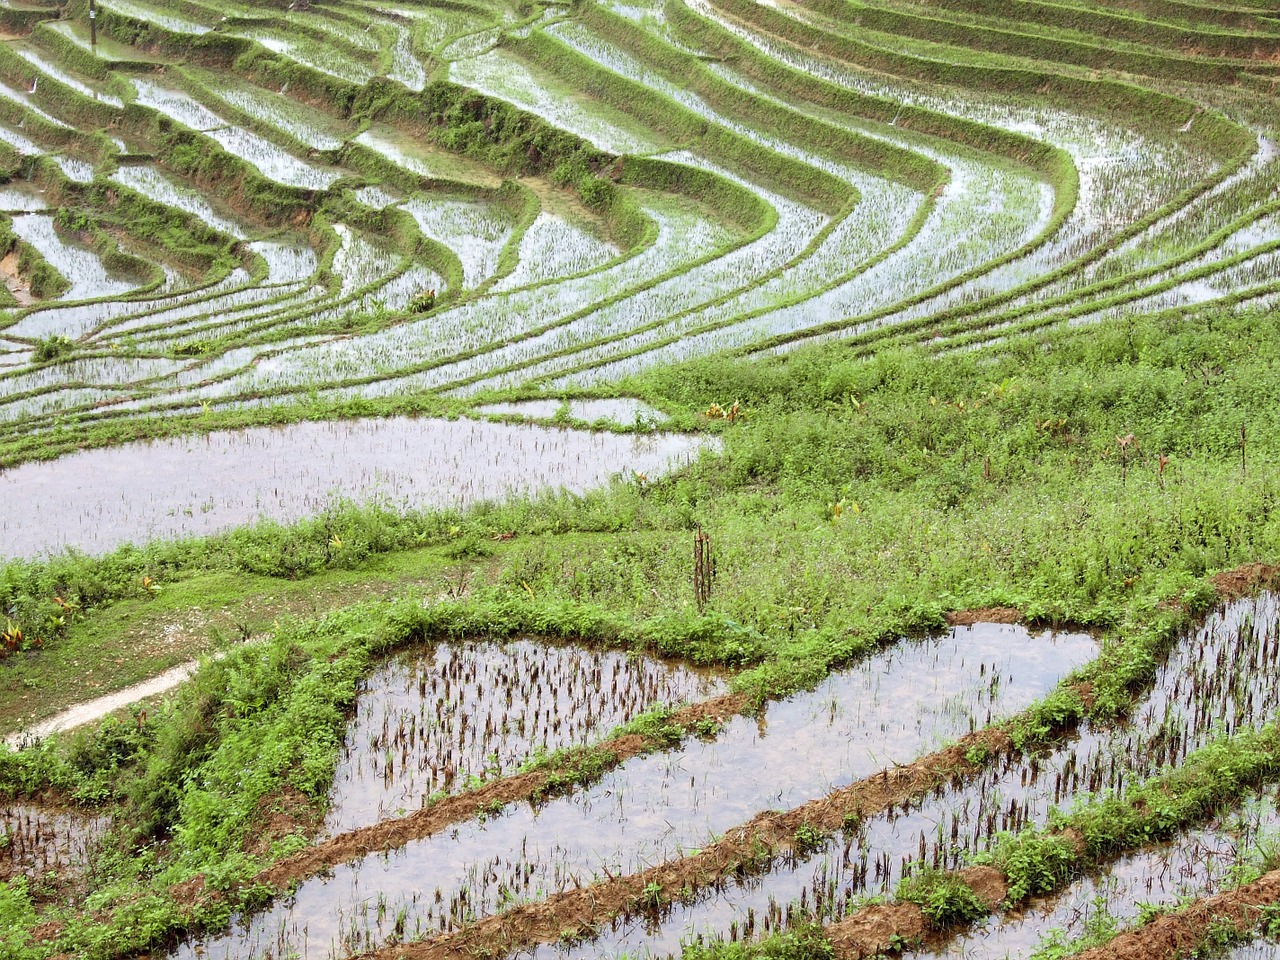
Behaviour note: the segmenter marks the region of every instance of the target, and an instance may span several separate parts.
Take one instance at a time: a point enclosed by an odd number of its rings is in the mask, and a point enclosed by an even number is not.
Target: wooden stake
[[[714,565],[711,553],[710,538],[699,526],[695,534],[694,545],[694,583],[695,599],[699,612],[703,611],[710,598],[714,573]]]

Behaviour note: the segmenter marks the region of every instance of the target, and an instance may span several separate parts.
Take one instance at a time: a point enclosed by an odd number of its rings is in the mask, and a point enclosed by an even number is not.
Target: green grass
[[[1179,599],[1196,609],[1207,603],[1206,574],[1278,553],[1274,476],[1266,467],[1276,453],[1277,344],[1256,317],[1207,316],[1172,327],[1151,319],[1047,338],[996,360],[904,352],[844,361],[837,347],[765,362],[700,362],[652,374],[635,384],[645,396],[694,420],[710,402],[743,402],[748,419],[722,427],[726,452],[659,483],[507,504],[478,512],[396,515],[352,508],[288,528],[269,525],[216,538],[3,568],[1,602],[37,631],[52,593],[83,608],[64,638],[52,633],[34,661],[109,656],[135,612],[158,606],[170,613],[272,595],[317,605],[366,579],[398,594],[415,575],[436,595],[461,566],[472,566],[470,593],[458,600],[359,603],[310,622],[284,619],[268,645],[236,648],[180,694],[173,708],[140,727],[111,723],[30,756],[5,759],[4,782],[24,793],[46,783],[72,796],[124,803],[142,836],[169,836],[163,855],[141,857],[127,835],[99,881],[103,904],[144,886],[156,926],[134,925],[123,943],[161,943],[174,924],[219,922],[217,916],[181,917],[162,890],[195,872],[206,872],[236,898],[260,895],[248,882],[256,863],[240,854],[255,804],[285,782],[322,804],[354,683],[381,650],[420,637],[539,633],[747,666],[734,685],[758,697],[774,697],[815,682],[836,666],[903,632],[938,624],[946,608],[1010,604],[1038,620],[1114,626],[1121,635],[1139,634],[1164,600]],[[709,614],[697,614],[689,585],[688,542],[697,523],[711,534],[718,570]],[[1100,671],[1141,683],[1158,662],[1161,632]],[[59,944],[104,956],[106,931],[82,917]],[[1038,715],[1046,731],[1080,713],[1080,705],[1050,697]],[[1240,472],[1240,423],[1249,424],[1249,471]],[[1117,435],[1138,438],[1122,475]],[[1161,486],[1156,453],[1172,458]],[[163,588],[148,600],[143,575]],[[488,538],[509,530],[517,539],[494,544]]]

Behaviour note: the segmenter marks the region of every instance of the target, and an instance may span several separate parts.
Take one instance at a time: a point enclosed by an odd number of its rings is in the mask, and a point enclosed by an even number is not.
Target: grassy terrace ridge
[[[1103,245],[1096,247],[1071,263],[1018,286],[1008,292],[947,309],[921,319],[859,334],[849,339],[873,342],[887,336],[893,338],[916,327],[929,336],[938,321],[971,315],[1006,303],[1066,276],[1103,256],[1121,241],[1134,237],[1224,181],[1241,168],[1257,149],[1257,144],[1245,136],[1242,128],[1221,118],[1210,118],[1204,129],[1206,146],[1222,157],[1223,165],[1211,175],[1163,206],[1139,220]],[[878,55],[866,56],[867,51],[852,43],[798,24],[763,7],[753,5],[752,10],[731,1],[721,6],[754,19],[792,43],[807,41],[807,45],[855,63],[893,71],[901,64],[887,63]],[[745,352],[769,351],[783,344],[849,328],[866,327],[868,323],[910,304],[907,300],[871,314],[833,320],[813,328],[773,337],[745,348]],[[916,295],[916,303],[925,300],[941,291],[934,289]],[[1129,116],[1133,123],[1138,115],[1128,112],[1133,106],[1120,110],[1119,117]],[[1055,214],[1060,224],[1069,211],[1060,206]],[[1193,113],[1186,128],[1190,131],[1202,115]],[[746,63],[761,56],[753,51],[742,56]],[[1075,192],[1066,192],[1066,196],[1074,203]],[[1048,84],[1038,92],[1048,92]],[[991,322],[978,319],[979,325]],[[936,78],[926,72],[922,77]]]
[[[1045,2],[1041,0],[1015,0],[1014,4],[997,6],[988,0],[959,0],[951,9],[963,9],[982,16],[1029,22],[1115,37],[1141,43],[1180,50],[1192,48],[1198,53],[1216,57],[1239,57],[1266,56],[1280,38],[1276,24],[1261,24],[1248,20],[1248,26],[1209,23],[1197,26],[1169,23],[1123,11],[1083,5]]]
[[[1232,83],[1244,68],[1227,61],[1192,59],[1065,38],[1054,34],[1046,35],[1000,20],[995,26],[982,22],[968,22],[936,15],[923,16],[908,11],[860,4],[849,0],[817,0],[803,4],[802,9],[815,11],[849,26],[857,25],[886,34],[906,36],[923,41],[979,50],[984,58],[994,55],[1055,62],[1077,67],[1112,70],[1128,74],[1163,79],[1200,79],[1214,83]]]
[[[1182,763],[1134,787],[1122,798],[1112,795],[1094,797],[1052,817],[1052,827],[1002,835],[990,851],[976,857],[978,865],[952,872],[922,867],[899,885],[896,902],[872,903],[831,925],[824,933],[842,955],[891,949],[876,918],[889,918],[902,929],[923,926],[930,944],[936,949],[975,920],[986,920],[993,909],[1016,910],[1032,897],[1051,896],[1088,871],[1097,874],[1124,855],[1171,838],[1185,828],[1205,821],[1232,807],[1242,793],[1274,782],[1280,770],[1280,743],[1275,726],[1224,737],[1186,757]],[[1274,853],[1264,848],[1258,852],[1262,861],[1241,879],[1252,879],[1275,868]]]
[[[1046,70],[1037,71],[1019,68],[982,69],[964,65],[929,61],[907,55],[897,55],[860,43],[846,32],[832,33],[815,28],[777,10],[739,0],[716,0],[714,7],[792,43],[801,44],[820,54],[853,63],[870,70],[909,79],[1013,95],[1036,95],[1102,116],[1116,123],[1138,125],[1156,123],[1171,131],[1191,120],[1201,121],[1188,129],[1210,153],[1221,161],[1229,160],[1250,137],[1242,127],[1219,115],[1206,114],[1196,104],[1129,83],[1110,79],[1083,79]]]
[[[745,176],[786,197],[810,205],[828,215],[834,215],[845,207],[852,195],[849,185],[820,169],[758,146],[749,139],[718,124],[710,123],[666,97],[652,92],[645,87],[595,65],[592,61],[539,30],[527,38],[512,41],[514,52],[528,57],[531,61],[564,77],[570,73],[589,76],[591,85],[605,102],[627,112],[676,143],[694,146],[711,160],[743,171]]]

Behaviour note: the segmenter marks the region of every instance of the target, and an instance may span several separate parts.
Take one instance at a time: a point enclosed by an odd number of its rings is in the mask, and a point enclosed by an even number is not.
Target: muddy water
[[[1170,842],[1149,848],[1119,860],[1110,871],[1079,879],[1058,897],[1036,899],[1017,913],[953,940],[943,951],[903,954],[914,960],[937,957],[989,960],[1029,956],[1041,945],[1074,941],[1090,931],[1111,923],[1130,927],[1138,920],[1143,904],[1167,907],[1214,893],[1230,885],[1232,874],[1253,863],[1259,839],[1274,837],[1280,826],[1280,795],[1274,785],[1247,800],[1241,812],[1221,819],[1206,828],[1184,831]]]
[[[446,834],[417,841],[389,855],[340,866],[329,877],[306,880],[291,900],[281,902],[230,934],[180,951],[184,960],[203,950],[208,960],[295,951],[303,958],[346,954],[399,937],[425,936],[601,877],[633,872],[704,844],[763,809],[793,807],[899,761],[905,761],[1029,704],[1050,689],[1067,671],[1095,656],[1095,642],[1085,635],[1031,635],[1016,626],[959,628],[932,640],[902,643],[824,681],[817,689],[771,705],[761,719],[734,718],[714,741],[693,741],[671,752],[635,758],[590,788],[533,809],[524,805],[499,818],[464,824]]]
[[[1046,755],[1005,759],[972,780],[943,787],[923,800],[869,819],[856,836],[839,836],[806,860],[780,863],[769,874],[711,892],[692,904],[679,906],[655,925],[627,918],[581,949],[564,951],[564,956],[665,955],[678,951],[682,939],[733,935],[749,926],[754,936],[787,924],[792,916],[830,921],[843,915],[851,901],[860,896],[892,894],[903,875],[916,861],[947,868],[963,867],[972,853],[987,849],[996,833],[1046,822],[1051,807],[1069,808],[1077,797],[1102,789],[1124,790],[1225,732],[1263,725],[1280,711],[1280,685],[1276,681],[1276,658],[1280,651],[1280,601],[1271,593],[1229,604],[1197,630],[1189,631],[1160,670],[1152,690],[1133,713],[1134,722],[1106,729],[1090,728]],[[544,948],[540,958],[557,953]]]
[[[653,704],[700,701],[726,691],[724,679],[709,672],[622,653],[520,640],[508,643],[441,644],[425,654],[419,652],[392,658],[364,682],[335,777],[325,831],[334,834],[412,811],[438,791],[454,793],[477,781],[512,773],[530,756],[598,739]]]
[[[0,882],[10,876],[39,876],[52,871],[64,876],[77,875],[84,870],[90,853],[110,825],[110,818],[88,816],[80,812],[56,810],[23,803],[0,804]]]
[[[467,505],[485,500],[562,488],[578,492],[603,484],[614,474],[640,471],[652,477],[712,446],[715,441],[682,435],[621,436],[609,433],[461,420],[386,418],[255,428],[85,451],[49,462],[24,464],[0,474],[0,538],[6,558],[32,557],[71,547],[100,554],[125,543],[217,532],[265,518],[286,522],[319,513],[338,498],[384,503],[394,508]]]

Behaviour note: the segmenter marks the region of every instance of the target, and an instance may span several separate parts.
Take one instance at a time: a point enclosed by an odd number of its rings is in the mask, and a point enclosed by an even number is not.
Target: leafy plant
[[[903,880],[896,893],[899,900],[918,904],[929,921],[936,927],[941,928],[968,923],[988,917],[990,910],[975,891],[954,874],[930,868],[917,871],[911,876]]]
[[[75,342],[65,335],[53,335],[38,342],[33,350],[32,358],[35,363],[50,363],[59,361],[71,355],[75,348]]]

